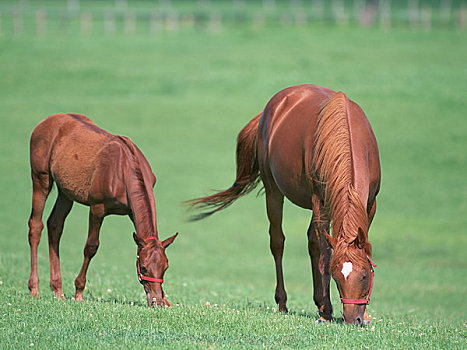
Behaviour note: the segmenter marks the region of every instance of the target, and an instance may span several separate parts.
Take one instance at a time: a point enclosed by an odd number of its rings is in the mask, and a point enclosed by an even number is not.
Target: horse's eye
[[[363,275],[362,278],[362,280],[366,280],[367,276],[368,275]]]

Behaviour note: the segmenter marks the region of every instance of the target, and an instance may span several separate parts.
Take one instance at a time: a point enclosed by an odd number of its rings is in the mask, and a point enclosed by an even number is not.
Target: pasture
[[[151,347],[202,348],[288,347],[293,348],[466,348],[467,296],[466,218],[467,206],[467,124],[465,120],[467,81],[467,36],[461,31],[444,27],[433,30],[394,28],[390,31],[372,28],[315,25],[303,27],[261,28],[225,26],[219,34],[193,29],[155,36],[140,33],[130,36],[119,33],[112,35],[49,32],[41,36],[0,36],[1,175],[0,228],[0,348],[147,348]],[[284,87],[301,83],[313,83],[343,91],[361,106],[369,118],[379,144],[382,169],[382,184],[376,216],[369,233],[376,267],[375,284],[369,311],[374,323],[364,328],[345,326],[338,322],[342,311],[334,281],[331,290],[336,322],[316,325],[317,311],[312,299],[311,269],[306,244],[306,231],[312,214],[286,203],[284,218],[285,241],[284,274],[290,314],[276,314],[274,301],[275,273],[270,250],[263,196],[248,195],[223,212],[201,222],[189,223],[181,202],[229,186],[234,178],[235,136],[246,123],[261,110],[272,95]],[[100,247],[89,268],[84,304],[73,302],[74,280],[79,271],[87,229],[88,208],[76,204],[67,220],[61,244],[61,268],[66,301],[55,300],[49,288],[47,233],[44,229],[39,250],[40,299],[31,299],[28,294],[29,254],[27,221],[30,211],[29,136],[34,126],[44,117],[57,112],[84,113],[101,127],[113,133],[129,136],[145,154],[158,180],[155,188],[159,233],[163,239],[178,231],[180,235],[167,252],[170,267],[166,273],[164,287],[173,309],[149,309],[135,273],[136,247],[132,238],[133,227],[127,217],[107,216],[101,232]],[[56,195],[55,189],[47,201],[44,222],[50,212]]]

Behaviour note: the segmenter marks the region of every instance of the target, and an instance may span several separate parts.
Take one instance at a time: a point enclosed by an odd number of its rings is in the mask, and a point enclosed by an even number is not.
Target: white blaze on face
[[[341,271],[342,275],[343,273],[344,276],[346,280],[348,276],[352,271],[352,263],[350,262],[345,262],[344,264],[343,262],[343,267]]]

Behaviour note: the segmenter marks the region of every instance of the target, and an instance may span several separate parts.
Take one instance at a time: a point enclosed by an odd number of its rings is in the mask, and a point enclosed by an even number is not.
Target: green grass
[[[467,294],[466,224],[467,216],[465,92],[467,88],[467,38],[463,32],[445,30],[417,31],[395,29],[388,33],[378,29],[314,27],[256,30],[226,27],[219,36],[187,29],[175,35],[98,36],[62,35],[0,37],[0,102],[1,110],[0,194],[0,348],[92,348],[207,347],[376,348],[466,348]],[[275,283],[273,261],[269,251],[264,199],[250,194],[227,210],[199,223],[188,223],[180,202],[230,185],[234,176],[235,135],[280,88],[301,83],[315,83],[345,92],[365,110],[379,141],[383,178],[377,213],[370,234],[377,268],[370,312],[375,322],[369,327],[355,328],[337,322],[326,325],[315,324],[317,310],[313,303],[310,264],[306,247],[306,230],[312,213],[286,204],[284,229],[287,237],[284,268],[290,315],[276,314],[273,297]],[[48,286],[48,254],[46,230],[39,249],[40,300],[28,298],[29,252],[27,241],[27,219],[30,211],[31,191],[28,163],[28,139],[32,128],[45,116],[58,112],[75,112],[89,115],[98,125],[110,131],[130,136],[146,155],[157,177],[156,196],[159,229],[162,239],[179,230],[181,234],[167,252],[170,265],[164,286],[173,309],[147,309],[141,285],[137,282],[135,264],[136,248],[130,235],[133,230],[127,217],[108,217],[103,224],[100,249],[90,265],[84,303],[73,303],[74,281],[81,265],[87,226],[87,208],[75,205],[66,223],[61,246],[61,267],[66,301],[55,301]],[[343,311],[333,282],[331,291],[337,320]],[[53,206],[55,190],[47,203],[44,221]]]

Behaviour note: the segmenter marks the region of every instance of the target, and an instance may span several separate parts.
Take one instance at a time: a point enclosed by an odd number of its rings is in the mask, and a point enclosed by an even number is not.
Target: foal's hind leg
[[[330,299],[330,265],[331,249],[324,235],[324,231],[329,232],[329,220],[324,214],[321,202],[317,196],[313,194],[313,216],[308,231],[308,249],[312,265],[312,269],[314,293],[314,301],[319,310],[320,320],[332,320],[332,305]]]
[[[282,311],[287,312],[286,301],[287,303],[287,295],[284,287],[282,263],[282,259],[284,247],[285,237],[282,230],[283,203],[284,197],[279,191],[278,189],[265,188],[266,197],[267,213],[270,224],[269,230],[270,238],[270,249],[275,260],[276,276],[276,281],[277,281],[275,293],[275,300],[278,305],[278,311]]]
[[[49,250],[50,272],[50,286],[56,298],[60,297],[60,298],[64,299],[60,269],[59,252],[59,244],[63,229],[64,222],[72,207],[73,203],[74,202],[69,199],[58,189],[58,196],[52,212],[47,221],[48,232]]]
[[[31,254],[31,266],[30,275],[28,283],[28,287],[30,291],[30,295],[34,297],[38,297],[38,293],[39,281],[37,269],[37,250],[40,240],[43,227],[42,216],[45,203],[52,186],[52,180],[48,173],[35,173],[33,170],[32,175],[33,188],[32,203],[32,209],[28,223],[29,229],[28,237]]]
[[[89,226],[88,237],[84,249],[84,259],[82,267],[79,274],[75,280],[75,285],[76,289],[75,300],[82,301],[83,299],[83,292],[85,287],[86,281],[86,275],[89,264],[91,260],[96,253],[99,245],[99,235],[100,229],[104,216],[104,209],[103,205],[95,205],[91,206],[89,216]]]

